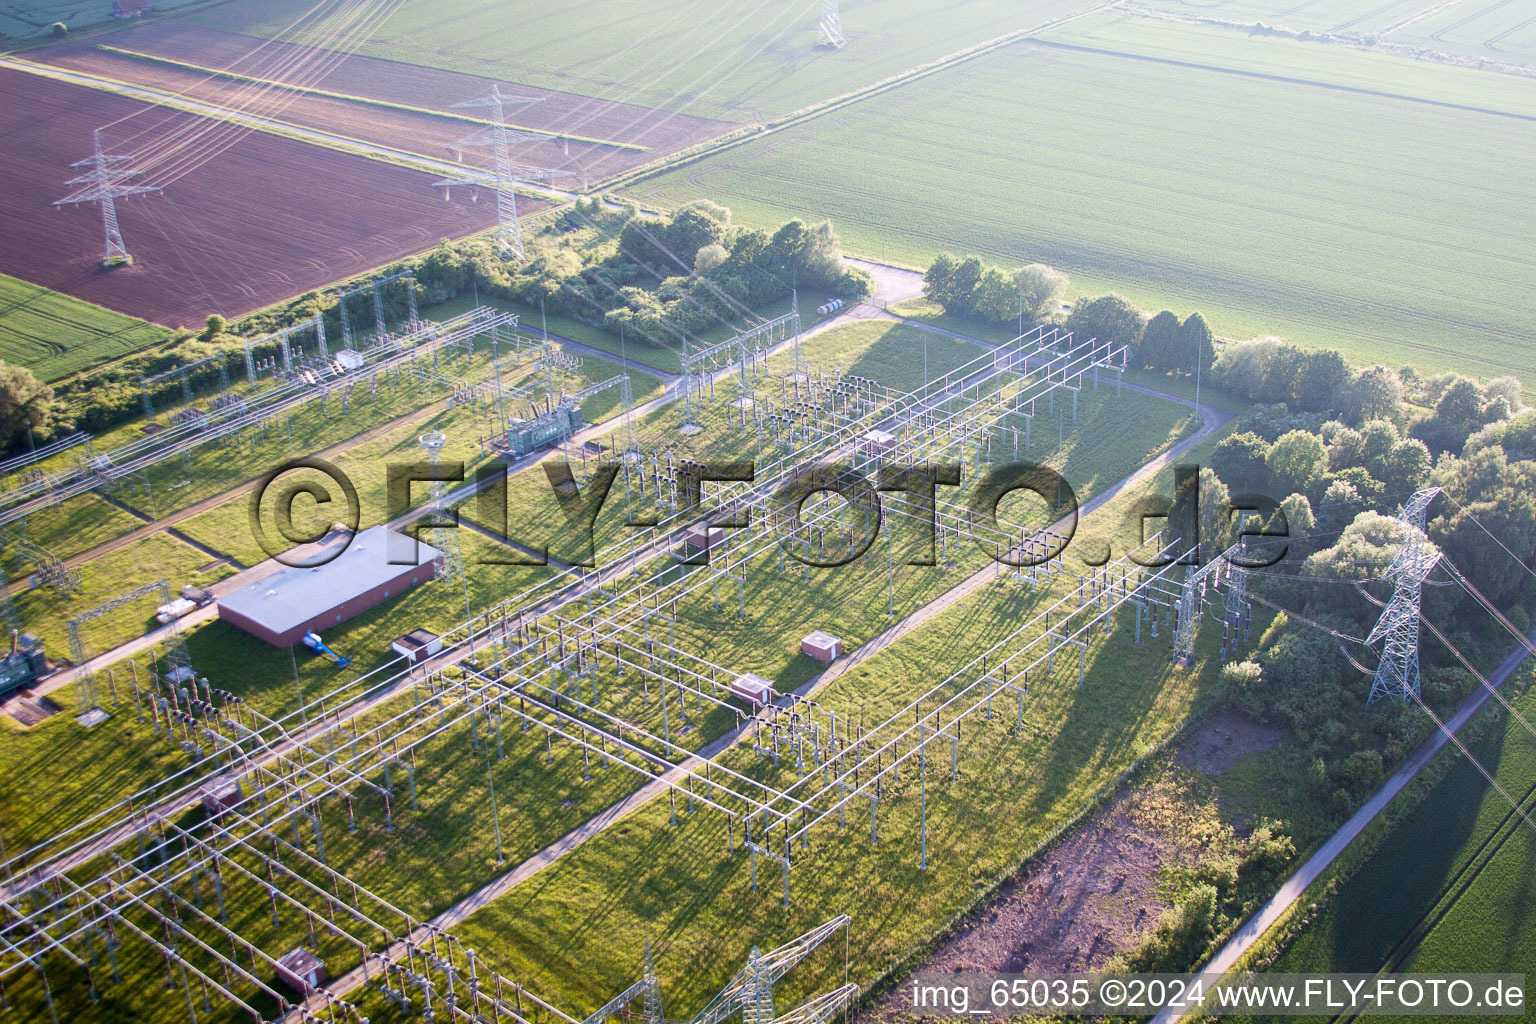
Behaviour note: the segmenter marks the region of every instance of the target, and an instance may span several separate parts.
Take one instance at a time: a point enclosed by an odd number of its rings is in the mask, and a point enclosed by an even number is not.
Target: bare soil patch
[[[1223,708],[1210,715],[1180,747],[1175,757],[1177,764],[1197,770],[1207,775],[1218,776],[1228,771],[1245,756],[1272,748],[1280,743],[1287,733],[1279,727],[1254,722],[1234,710]]]
[[[541,102],[508,107],[508,119],[525,127],[647,147],[643,151],[557,139],[516,143],[518,163],[570,170],[597,180],[736,129],[731,123],[554,91],[507,84],[497,80],[355,54],[344,59],[315,86],[323,91],[447,113],[455,104],[487,94],[498,83],[505,95],[530,96]],[[476,125],[432,114],[390,110],[365,103],[308,95],[286,97],[282,120],[439,158],[448,158],[447,144],[476,132]],[[283,82],[286,68],[302,49],[289,44],[262,41],[243,36],[164,20],[112,35],[107,43],[116,48]],[[99,50],[91,40],[48,48],[35,59],[144,85],[172,89],[211,102],[228,102],[245,84]],[[486,151],[466,150],[465,163],[488,162]],[[469,109],[451,112],[483,118],[485,110]],[[259,57],[247,57],[260,44]]]
[[[1118,794],[1086,824],[1061,842],[1051,853],[1001,886],[995,900],[935,950],[919,970],[926,972],[1077,972],[1100,968],[1114,954],[1137,944],[1167,906],[1156,894],[1157,873],[1167,864],[1192,862],[1200,845],[1178,829],[1152,826],[1154,797],[1145,790],[1133,789]],[[899,985],[869,1008],[874,1020],[911,1020],[910,993]]]
[[[197,326],[211,312],[235,317],[430,247],[443,237],[457,237],[490,227],[495,219],[494,202],[471,202],[466,189],[446,203],[432,176],[257,132],[167,186],[163,193],[127,198],[117,204],[122,231],[135,263],[109,270],[101,268],[101,218],[93,204],[54,209],[51,202],[69,193],[63,181],[79,171],[68,166],[90,153],[92,129],[144,109],[137,101],[16,71],[0,70],[0,136],[8,140],[6,167],[0,181],[0,271],[149,321],[172,326]],[[108,147],[162,116],[156,112],[103,133]],[[542,203],[520,199],[520,210],[535,211]]]
[[[944,940],[917,970],[923,973],[1058,973],[1100,970],[1115,954],[1138,946],[1169,905],[1160,895],[1164,869],[1191,868],[1213,852],[1228,848],[1238,830],[1224,820],[1210,778],[1228,771],[1244,756],[1271,748],[1284,738],[1285,730],[1255,723],[1224,707],[1207,716],[1150,778],[1118,793],[1088,821],[1018,875],[1004,882],[991,902]],[[870,1007],[876,1021],[911,1020],[910,991],[901,984]]]

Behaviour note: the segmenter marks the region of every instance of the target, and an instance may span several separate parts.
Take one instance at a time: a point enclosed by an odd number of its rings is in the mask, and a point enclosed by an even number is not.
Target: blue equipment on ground
[[[345,668],[351,663],[352,659],[339,655],[328,647],[317,633],[309,632],[303,635],[302,641],[306,647],[317,653],[327,654],[335,660],[338,668]]]

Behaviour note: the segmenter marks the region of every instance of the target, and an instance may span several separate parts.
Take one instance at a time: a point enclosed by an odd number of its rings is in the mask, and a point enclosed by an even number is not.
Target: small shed
[[[703,523],[698,523],[687,528],[684,532],[684,542],[690,549],[708,551],[722,544],[725,538],[725,529],[717,527],[711,527]]]
[[[404,657],[413,665],[441,652],[443,645],[442,637],[424,628],[417,628],[393,641],[391,645],[392,651]]]
[[[869,431],[862,437],[862,448],[865,454],[873,456],[878,456],[886,454],[894,448],[896,443],[896,437],[892,432],[877,428]]]
[[[840,638],[821,630],[817,630],[803,638],[801,648],[803,653],[825,664],[830,664],[842,655]]]
[[[327,976],[323,962],[317,954],[303,947],[297,947],[277,960],[277,979],[297,994],[303,996],[313,991],[326,981]]]
[[[202,805],[209,816],[216,817],[228,810],[235,808],[243,798],[243,791],[238,779],[220,775],[213,778],[198,791]]]
[[[771,703],[777,695],[770,680],[754,673],[746,673],[736,678],[731,684],[730,689],[733,695],[754,707],[760,707]]]

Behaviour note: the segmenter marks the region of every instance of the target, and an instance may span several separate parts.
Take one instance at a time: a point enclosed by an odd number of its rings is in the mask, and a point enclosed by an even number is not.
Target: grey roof
[[[417,543],[415,560],[396,565],[388,562],[392,552],[399,559],[411,559],[411,539],[380,525],[357,534],[343,553],[325,564],[311,568],[287,567],[219,599],[219,606],[238,613],[279,635],[327,612],[345,602],[411,572],[416,567],[440,557],[441,551],[425,543]]]

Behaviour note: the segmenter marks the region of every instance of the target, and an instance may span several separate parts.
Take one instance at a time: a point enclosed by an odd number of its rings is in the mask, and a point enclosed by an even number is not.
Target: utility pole
[[[72,163],[72,167],[91,168],[85,174],[68,180],[66,184],[84,186],[72,194],[54,202],[55,206],[92,202],[100,203],[103,222],[104,247],[102,264],[107,267],[132,263],[132,258],[125,245],[120,231],[115,204],[117,198],[160,191],[158,187],[128,184],[128,180],[141,174],[123,166],[130,158],[126,156],[106,154],[103,149],[100,128],[93,131],[94,151],[91,157]]]
[[[537,181],[559,176],[569,176],[572,172],[516,166],[511,160],[510,145],[513,141],[524,142],[542,141],[546,136],[507,128],[504,108],[508,105],[524,105],[543,101],[535,97],[503,96],[496,85],[489,95],[456,104],[454,108],[488,108],[492,124],[488,128],[451,144],[449,148],[453,150],[475,147],[492,147],[493,167],[492,172],[476,171],[436,183],[438,187],[450,188],[454,184],[490,187],[496,192],[498,220],[497,236],[498,250],[504,258],[510,255],[521,261],[525,253],[516,207],[515,186],[519,181]]]
[[[450,582],[457,581],[462,587],[467,623],[472,618],[470,597],[467,584],[467,575],[463,562],[455,516],[446,505],[447,488],[443,480],[432,480],[429,508],[422,518],[421,531],[430,534],[432,545],[442,552],[443,557],[436,574],[437,578]],[[447,443],[446,434],[435,429],[418,438],[419,445],[427,453],[434,472],[440,464],[442,451]]]

